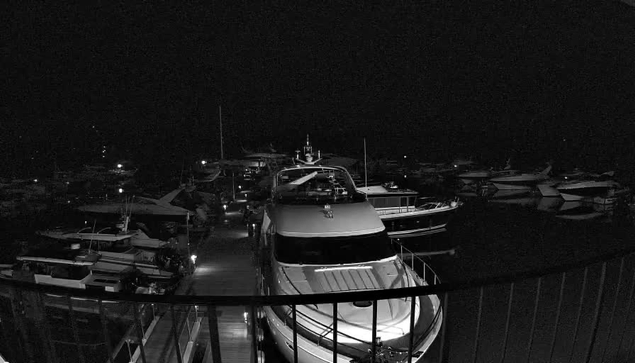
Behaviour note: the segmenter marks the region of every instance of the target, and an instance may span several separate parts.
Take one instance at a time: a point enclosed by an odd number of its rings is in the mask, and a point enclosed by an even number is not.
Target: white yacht
[[[274,177],[272,201],[266,206],[259,240],[261,281],[260,286],[263,295],[286,295],[332,293],[399,288],[428,285],[427,281],[422,278],[396,254],[385,227],[374,208],[356,188],[348,172],[342,167],[317,166],[310,157],[306,164],[280,170]],[[378,357],[392,355],[391,361],[420,361],[438,334],[443,319],[439,298],[435,295],[417,297],[412,311],[410,298],[379,300],[377,304],[377,336],[380,341],[373,342],[373,301],[338,303],[337,326],[337,346],[333,345],[333,304],[300,305],[296,307],[298,363],[332,362],[335,352],[338,362],[363,361],[369,357],[369,351],[374,343]],[[292,306],[265,307],[264,313],[278,348],[289,361],[293,361],[293,323],[291,319]],[[414,343],[412,356],[408,357],[409,340],[412,336]],[[415,329],[410,332],[410,320],[414,314]]]
[[[490,180],[499,190],[531,190],[540,182],[548,179],[548,174],[550,173],[552,166],[550,165],[542,171],[538,173],[526,173],[492,177]]]
[[[592,200],[596,197],[604,196],[608,196],[621,188],[620,184],[612,180],[574,180],[572,181],[559,183],[556,187],[560,195],[566,201],[577,201]]]

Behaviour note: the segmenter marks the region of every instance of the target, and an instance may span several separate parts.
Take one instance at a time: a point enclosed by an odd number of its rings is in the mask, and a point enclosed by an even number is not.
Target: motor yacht
[[[525,173],[492,177],[490,180],[499,190],[531,190],[540,182],[548,179],[548,174],[550,173],[552,166],[550,165],[542,171],[538,173]]]
[[[375,209],[366,199],[366,195],[357,190],[349,173],[342,167],[319,166],[311,157],[296,166],[282,169],[274,176],[271,201],[266,205],[258,241],[260,281],[260,292],[265,295],[284,295],[336,293],[421,286],[433,283],[421,277],[396,253],[385,227]],[[337,362],[363,362],[369,359],[369,352],[374,344],[378,357],[384,357],[386,362],[419,362],[439,332],[442,320],[442,312],[437,295],[417,296],[413,310],[411,298],[377,300],[376,336],[380,338],[373,342],[373,301],[342,302],[337,304],[337,344],[334,345],[332,304],[296,305],[297,347],[298,363],[332,362],[335,353]],[[293,361],[293,317],[291,305],[264,307],[264,314],[276,345],[288,361]],[[411,336],[414,342],[412,355],[408,356],[408,349]],[[410,330],[411,316],[415,322],[414,330]]]
[[[358,187],[357,189],[365,194],[369,202],[375,208],[386,228],[388,235],[392,238],[399,238],[414,237],[432,233],[445,227],[462,203],[458,199],[450,200],[437,200],[433,198],[421,198],[418,192],[408,189],[400,188],[393,183],[387,183],[379,186]]]

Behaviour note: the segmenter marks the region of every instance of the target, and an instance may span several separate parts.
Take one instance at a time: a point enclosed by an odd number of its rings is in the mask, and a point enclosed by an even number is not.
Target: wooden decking
[[[207,239],[193,247],[192,253],[197,255],[196,268],[195,272],[183,280],[176,294],[189,295],[253,295],[255,290],[256,272],[252,262],[252,239],[248,238],[246,228],[240,226],[235,228],[219,227],[212,231]],[[240,307],[217,307],[217,313],[221,360],[226,363],[243,363],[252,361],[252,341],[249,328],[244,319],[245,308]],[[178,362],[174,340],[172,315],[169,311],[161,317],[144,347],[147,362],[171,363]],[[199,329],[189,345],[191,349],[201,348],[205,349],[210,341],[210,334],[206,309],[202,306],[197,320],[191,313],[189,322],[193,324],[196,320],[200,323]],[[181,355],[187,357],[185,349],[187,342],[182,341],[180,345]],[[181,328],[185,320],[177,314]],[[212,362],[210,355],[207,362]]]

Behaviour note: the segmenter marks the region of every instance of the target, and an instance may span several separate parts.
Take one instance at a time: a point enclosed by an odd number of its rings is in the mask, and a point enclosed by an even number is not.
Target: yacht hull
[[[403,238],[416,237],[428,234],[434,233],[438,230],[444,229],[458,207],[447,207],[449,208],[429,211],[428,210],[380,215],[380,217],[385,226],[390,238]]]

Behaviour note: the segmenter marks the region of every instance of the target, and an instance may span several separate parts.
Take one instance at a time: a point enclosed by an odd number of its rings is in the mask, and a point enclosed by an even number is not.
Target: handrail
[[[621,249],[590,258],[543,269],[520,272],[509,274],[434,285],[382,290],[360,291],[352,292],[291,295],[247,296],[243,295],[233,296],[175,295],[153,295],[122,293],[113,293],[84,290],[78,290],[55,286],[38,285],[30,282],[0,279],[0,286],[5,285],[43,293],[62,294],[98,300],[111,300],[145,303],[153,303],[193,305],[243,306],[248,305],[268,306],[277,305],[298,305],[332,303],[337,302],[386,299],[439,294],[465,289],[489,286],[504,283],[518,282],[524,280],[542,277],[592,265],[601,262],[627,256],[635,253],[635,246],[627,249]]]

